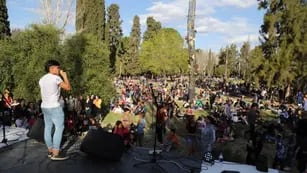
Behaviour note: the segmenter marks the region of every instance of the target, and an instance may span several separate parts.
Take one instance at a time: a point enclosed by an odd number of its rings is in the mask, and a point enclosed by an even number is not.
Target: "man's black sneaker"
[[[56,161],[60,161],[69,159],[69,156],[64,156],[60,154],[58,155],[54,155],[49,159]]]

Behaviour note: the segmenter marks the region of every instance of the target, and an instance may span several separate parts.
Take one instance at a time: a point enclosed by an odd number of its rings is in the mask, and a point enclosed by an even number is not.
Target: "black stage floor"
[[[124,153],[120,161],[114,162],[103,160],[95,159],[80,151],[79,148],[81,143],[80,139],[75,138],[67,141],[69,142],[63,145],[66,152],[70,157],[70,159],[65,161],[51,161],[47,156],[46,147],[43,143],[39,143],[31,139],[15,144],[6,148],[0,149],[0,173],[75,173],[146,173],[156,173],[160,172],[171,173],[175,172],[178,173],[185,173],[189,172],[193,173],[200,172],[201,162],[199,159],[180,155],[174,152],[163,152],[157,156],[157,164],[152,164],[136,167],[132,166],[142,160],[151,160],[153,157],[147,153],[151,149],[135,147]],[[164,171],[163,171],[156,165],[160,165]]]

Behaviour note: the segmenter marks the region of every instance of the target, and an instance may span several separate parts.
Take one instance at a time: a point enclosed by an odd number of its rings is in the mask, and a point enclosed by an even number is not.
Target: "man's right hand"
[[[60,70],[60,74],[63,78],[67,78],[67,73],[62,70]]]

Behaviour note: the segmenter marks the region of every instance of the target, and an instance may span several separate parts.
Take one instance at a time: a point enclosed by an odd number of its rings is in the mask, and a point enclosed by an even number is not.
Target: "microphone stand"
[[[158,115],[161,108],[161,103],[160,105],[157,101],[157,97],[154,93],[153,87],[151,83],[150,85],[150,87],[152,94],[153,99],[153,103],[157,108],[156,113],[155,124],[154,141],[153,152],[152,159],[148,161],[143,161],[139,163],[134,164],[133,167],[137,167],[143,165],[151,164],[155,164],[159,167],[162,172],[166,172],[164,168],[158,163],[157,156],[156,146],[157,144],[157,125]]]
[[[5,114],[3,110],[1,112],[0,120],[2,123],[3,137],[2,141],[0,142],[6,144],[7,147],[8,145],[7,143],[8,141],[6,138],[5,123],[4,118]]]

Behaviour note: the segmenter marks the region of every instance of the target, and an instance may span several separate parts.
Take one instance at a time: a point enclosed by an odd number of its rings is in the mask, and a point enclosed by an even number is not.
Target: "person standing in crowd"
[[[163,132],[165,132],[166,121],[168,116],[167,115],[167,109],[164,107],[160,108],[157,108],[157,114],[156,121],[157,119],[156,126],[156,133],[158,142],[162,145],[163,145]]]
[[[201,135],[201,139],[203,154],[207,153],[208,152],[212,153],[213,146],[216,140],[216,128],[214,124],[215,119],[211,116],[206,116],[205,119],[206,124],[204,128],[202,128]]]
[[[304,111],[307,111],[307,94],[305,94],[304,98],[303,107]]]
[[[143,146],[144,136],[144,130],[146,126],[145,114],[144,112],[139,114],[139,119],[137,125],[137,142],[138,146],[142,147]]]
[[[299,106],[303,106],[302,105],[304,101],[302,100],[304,100],[304,96],[302,92],[300,90],[297,94],[297,103]]]
[[[85,105],[85,113],[87,116],[88,118],[92,113],[92,111],[93,101],[90,97],[89,95],[86,96]]]
[[[213,105],[215,101],[216,95],[216,94],[210,91],[209,99],[210,105],[210,110],[214,109],[213,108]]]
[[[45,128],[44,131],[44,136],[45,142],[48,148],[48,156],[53,160],[65,160],[69,158],[60,153],[60,146],[62,139],[62,135],[64,128],[64,114],[63,110],[60,105],[59,98],[60,100],[60,89],[62,88],[65,90],[71,90],[71,86],[67,76],[67,73],[60,69],[60,63],[55,60],[50,60],[46,62],[45,67],[46,74],[40,78],[39,83],[42,100],[41,107],[44,117]],[[54,135],[52,137],[52,128],[53,124],[55,127]]]
[[[3,116],[8,117],[2,122],[6,125],[9,126],[11,125],[12,109],[13,99],[9,91],[6,89],[3,93],[1,101],[1,105],[0,108],[3,114]]]
[[[298,120],[297,124],[296,133],[297,150],[298,150],[296,157],[297,161],[297,167],[299,171],[299,173],[304,173],[305,169],[306,171],[307,157],[307,133],[306,135],[307,129],[307,111],[303,111],[302,114],[302,119]]]
[[[192,155],[195,154],[196,150],[197,138],[196,134],[197,126],[197,121],[196,123],[195,119],[193,114],[187,121],[186,125],[186,129],[188,133],[187,137],[186,141],[187,139],[188,149],[188,155]]]
[[[249,132],[251,136],[254,136],[255,130],[255,125],[256,121],[259,116],[258,109],[258,105],[257,103],[253,103],[251,106],[250,110],[247,115],[247,121],[249,125]]]

